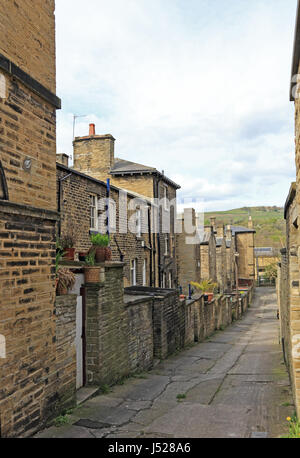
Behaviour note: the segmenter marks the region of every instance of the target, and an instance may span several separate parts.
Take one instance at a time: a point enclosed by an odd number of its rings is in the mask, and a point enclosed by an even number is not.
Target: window
[[[90,229],[93,230],[98,230],[98,210],[97,205],[98,201],[97,196],[93,195],[91,195],[90,198]]]
[[[173,285],[172,278],[172,272],[169,272],[169,289],[172,289]]]
[[[166,235],[165,240],[165,256],[169,255],[169,239],[168,235]]]
[[[147,261],[148,260],[144,259],[143,264],[143,286],[147,286]]]
[[[169,210],[169,206],[168,193],[168,187],[164,185],[164,208],[167,212]]]
[[[162,288],[165,289],[166,287],[166,273],[163,274],[162,283]]]
[[[133,260],[131,260],[130,267],[130,276],[131,286],[136,286],[137,272],[137,260],[135,259]]]
[[[142,226],[141,221],[141,211],[142,210],[138,209],[136,215],[137,216],[136,223],[136,235],[137,237],[141,237]]]

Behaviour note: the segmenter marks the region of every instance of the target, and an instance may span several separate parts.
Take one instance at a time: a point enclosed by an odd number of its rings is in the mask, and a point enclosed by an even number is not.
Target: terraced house
[[[84,174],[68,167],[68,155],[58,155],[57,170],[57,204],[61,217],[58,227],[58,236],[62,240],[69,235],[71,230],[74,238],[74,247],[77,253],[84,257],[91,247],[90,235],[97,233],[110,233],[110,246],[112,250],[112,261],[124,262],[124,287],[137,286],[158,287],[158,259],[156,247],[156,234],[152,234],[151,225],[157,209],[156,205],[148,198],[132,192],[125,192],[113,185],[108,187],[106,183]]]
[[[74,169],[84,174],[101,181],[111,180],[111,184],[128,191],[133,192],[152,200],[159,204],[159,209],[154,228],[156,236],[152,247],[158,258],[157,284],[164,288],[172,288],[177,287],[176,251],[175,228],[177,211],[176,202],[176,193],[180,186],[168,178],[164,173],[159,171],[155,168],[121,159],[115,158],[115,138],[111,135],[96,135],[95,125],[91,123],[88,136],[76,137],[74,141]]]
[[[0,2],[0,176],[0,331],[1,350],[0,355],[0,435],[7,436],[29,435],[50,416],[63,401],[68,364],[62,370],[57,359],[57,352],[61,342],[56,338],[57,320],[55,308],[55,226],[57,221],[56,200],[56,111],[62,105],[56,94],[55,33],[54,0],[36,0],[34,9],[30,0]]]
[[[286,247],[281,250],[281,259],[279,264],[278,293],[278,301],[281,325],[281,337],[283,349],[292,384],[295,403],[297,409],[298,417],[300,416],[300,303],[300,287],[299,274],[300,266],[299,262],[300,258],[300,241],[299,218],[300,190],[300,93],[299,83],[300,63],[300,3],[298,0],[292,67],[290,94],[290,100],[294,103],[295,109],[295,143],[296,181],[291,184],[285,207],[286,233]]]

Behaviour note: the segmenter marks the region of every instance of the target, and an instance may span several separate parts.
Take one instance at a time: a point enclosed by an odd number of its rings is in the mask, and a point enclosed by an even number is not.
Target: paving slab
[[[279,437],[286,434],[288,426],[285,417],[293,415],[294,409],[289,379],[284,363],[278,337],[279,333],[279,323],[277,316],[276,294],[274,289],[262,288],[256,290],[255,298],[251,307],[243,318],[222,332],[218,332],[209,339],[190,348],[185,351],[158,364],[143,379],[129,378],[124,384],[113,387],[110,393],[96,396],[85,402],[69,416],[68,423],[59,428],[51,427],[35,437],[138,438],[254,438]],[[179,400],[177,395],[185,395]]]

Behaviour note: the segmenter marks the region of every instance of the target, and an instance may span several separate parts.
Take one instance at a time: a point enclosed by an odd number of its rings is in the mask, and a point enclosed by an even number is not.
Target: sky
[[[85,0],[56,0],[57,80],[57,95],[62,98],[62,108],[57,117],[57,152],[72,155],[73,115],[85,115],[77,119],[75,136],[88,135],[88,123],[96,123],[96,134],[111,134],[116,138],[115,156],[157,168],[182,187],[177,196],[181,207],[187,202],[202,202],[206,211],[226,210],[247,206],[284,205],[291,182],[295,180],[294,135],[294,106],[289,100],[289,90],[297,0]]]

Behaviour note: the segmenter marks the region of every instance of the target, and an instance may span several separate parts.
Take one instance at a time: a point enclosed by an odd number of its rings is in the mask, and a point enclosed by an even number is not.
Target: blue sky
[[[244,206],[269,205],[284,205],[291,181],[295,178],[293,105],[289,100],[289,85],[297,0],[150,0],[56,0],[57,40],[57,91],[63,102],[63,109],[59,112],[57,125],[58,151],[72,155],[72,130],[73,114],[87,116],[77,120],[76,135],[87,135],[89,122],[94,122],[98,134],[111,133],[116,139],[116,156],[156,167],[182,186],[178,199],[203,199],[206,210],[224,210]]]

